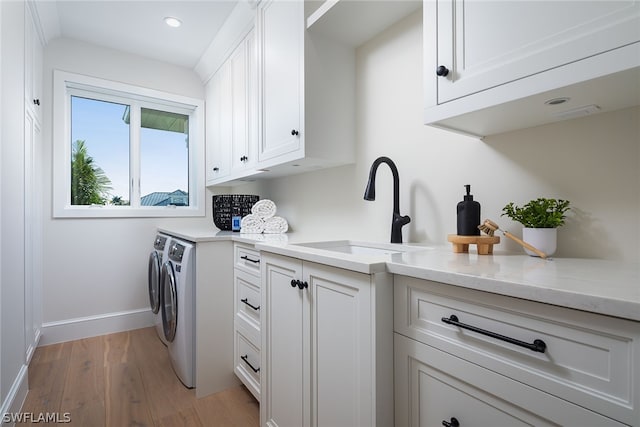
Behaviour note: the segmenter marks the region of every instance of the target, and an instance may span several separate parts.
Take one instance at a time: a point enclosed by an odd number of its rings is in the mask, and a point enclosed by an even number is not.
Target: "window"
[[[148,89],[55,70],[54,76],[54,217],[84,217],[204,216],[204,116],[202,101]]]

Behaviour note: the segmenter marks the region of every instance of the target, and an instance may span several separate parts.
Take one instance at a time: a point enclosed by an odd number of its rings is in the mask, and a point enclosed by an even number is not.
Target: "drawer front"
[[[559,425],[576,426],[623,426],[613,420],[491,371],[429,346],[395,333],[395,410],[397,426],[426,427],[458,423],[462,426],[555,426]]]
[[[640,359],[640,324],[624,320],[433,282],[398,276],[395,280],[395,311],[394,328],[397,332],[542,390],[626,423],[632,424],[638,419]],[[517,344],[535,344],[538,339],[547,346],[542,353]],[[472,330],[464,326],[445,323],[443,319],[450,319],[453,314],[458,322],[481,330]],[[495,336],[485,335],[484,330],[519,342],[509,342]]]
[[[235,322],[243,325],[248,332],[246,335],[259,349],[260,347],[261,300],[260,287],[257,285],[254,277],[241,271],[237,271],[234,278],[235,284]]]
[[[255,397],[260,402],[260,350],[251,343],[243,334],[241,330],[236,329],[234,343],[234,371],[243,383],[251,392]]]
[[[260,275],[260,252],[251,247],[252,246],[236,243],[234,245],[234,260],[236,268],[259,277]]]

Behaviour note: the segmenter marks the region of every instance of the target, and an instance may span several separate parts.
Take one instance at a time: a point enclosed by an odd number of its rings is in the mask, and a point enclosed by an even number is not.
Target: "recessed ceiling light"
[[[180,20],[174,17],[165,17],[164,20],[167,25],[174,28],[180,27],[182,23]]]
[[[567,102],[571,99],[567,97],[558,97],[560,98],[556,98],[550,99],[546,101],[545,102],[546,105],[559,105]]]

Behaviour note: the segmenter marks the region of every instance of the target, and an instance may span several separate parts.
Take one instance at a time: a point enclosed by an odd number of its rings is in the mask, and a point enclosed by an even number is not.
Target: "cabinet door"
[[[262,317],[261,386],[261,425],[278,426],[308,426],[308,405],[304,403],[308,398],[308,379],[308,363],[304,362],[309,356],[303,341],[305,326],[309,324],[305,319],[305,302],[308,292],[292,286],[291,281],[302,279],[302,261],[270,254],[266,254],[261,259],[262,291],[261,313]]]
[[[497,86],[636,42],[640,40],[640,1],[486,1],[438,0],[435,8],[433,2],[426,2],[426,7],[437,9],[430,13],[437,13],[437,65],[427,70],[437,81],[437,103],[441,103]],[[450,71],[446,76],[436,77],[436,67],[442,65]],[[581,81],[580,76],[576,76],[576,81]]]
[[[260,162],[297,151],[301,148],[303,91],[303,41],[304,29],[303,2],[293,1],[270,1],[261,1],[258,7],[258,59],[261,73],[260,86],[260,108],[261,132],[259,158]]]
[[[33,113],[36,120],[41,123],[42,105],[42,97],[43,59],[43,48],[39,38],[33,18],[28,6],[25,15],[25,99],[26,105]]]
[[[373,390],[375,373],[373,367],[373,355],[371,305],[371,289],[370,276],[363,274],[305,262],[303,268],[304,280],[308,285],[310,309],[310,337],[311,375],[311,426],[374,426]]]
[[[452,418],[456,419],[460,426],[555,426],[560,425],[583,426],[623,426],[615,421],[496,373],[427,345],[418,342],[399,334],[395,334],[395,410],[397,426],[418,426],[423,427],[440,426],[447,422],[453,425]]]
[[[229,176],[230,170],[230,130],[229,113],[222,110],[229,107],[230,95],[229,85],[228,83],[230,74],[227,66],[223,65],[220,69],[211,79],[206,87],[206,127],[207,161],[207,184],[215,183],[216,180]]]
[[[37,120],[33,117],[32,113],[28,108],[25,113],[24,170],[24,208],[25,220],[24,224],[25,278],[25,289],[24,293],[25,303],[24,311],[25,321],[25,359],[28,364],[38,344],[40,334],[42,281],[41,271],[42,255],[39,245],[34,244],[42,239],[42,217],[40,213],[42,209],[41,202],[42,195],[38,181],[40,177],[38,172],[42,169],[40,164],[41,140],[41,130]]]
[[[247,121],[248,117],[247,88],[247,58],[246,43],[242,42],[236,49],[228,61],[230,70],[231,100],[231,167],[232,171],[244,169],[248,162],[252,160],[248,155],[248,130]]]

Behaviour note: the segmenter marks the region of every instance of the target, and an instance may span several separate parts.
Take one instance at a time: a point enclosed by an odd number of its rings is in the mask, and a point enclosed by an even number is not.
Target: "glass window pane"
[[[189,206],[189,116],[180,114],[150,109],[141,108],[141,117],[140,145],[141,181],[141,206],[165,206],[169,205],[184,206]]]
[[[129,124],[125,122],[125,115],[128,110],[127,105],[79,97],[71,96],[71,146],[72,150],[71,167],[71,205],[107,204],[122,205],[129,205]]]

